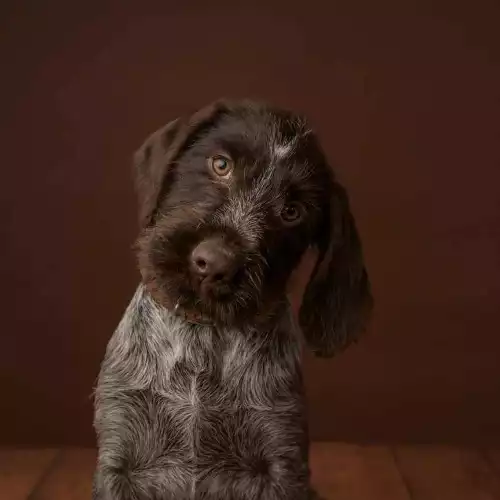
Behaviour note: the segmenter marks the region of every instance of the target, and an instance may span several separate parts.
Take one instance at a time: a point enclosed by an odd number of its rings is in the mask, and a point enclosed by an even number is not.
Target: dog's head
[[[250,102],[219,101],[185,118],[177,119],[151,135],[136,154],[135,161],[140,207],[139,265],[143,279],[156,300],[171,309],[180,308],[191,318],[201,318],[219,324],[232,325],[270,311],[284,299],[288,279],[308,247],[317,246],[319,258],[305,293],[300,313],[300,322],[306,337],[315,351],[326,356],[350,342],[362,328],[371,304],[368,280],[363,263],[360,243],[345,191],[336,180],[315,137],[303,119],[289,112]]]

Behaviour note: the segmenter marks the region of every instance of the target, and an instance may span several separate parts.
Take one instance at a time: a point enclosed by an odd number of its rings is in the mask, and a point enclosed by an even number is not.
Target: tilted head
[[[139,264],[143,280],[156,300],[168,308],[183,310],[187,316],[230,326],[270,313],[276,305],[283,302],[289,277],[308,247],[317,246],[319,258],[305,293],[300,313],[301,326],[311,346],[318,354],[329,355],[348,344],[362,329],[371,305],[368,278],[364,267],[360,243],[345,191],[336,180],[314,135],[303,118],[286,111],[247,101],[219,101],[189,116],[173,121],[150,136],[136,154],[135,161],[140,208]]]

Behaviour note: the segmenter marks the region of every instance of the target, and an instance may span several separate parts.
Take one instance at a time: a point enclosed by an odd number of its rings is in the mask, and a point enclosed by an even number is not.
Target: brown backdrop
[[[499,149],[500,89],[500,10],[493,0],[461,1],[366,0],[252,3],[164,1],[157,4],[121,1],[1,2],[1,143],[0,228],[1,380],[0,443],[93,443],[90,394],[106,344],[136,285],[137,275],[131,249],[136,229],[135,201],[130,178],[130,155],[150,131],[182,112],[221,96],[261,98],[306,112],[315,125],[350,192],[365,248],[377,303],[376,316],[366,340],[334,361],[306,361],[313,438],[352,440],[500,442],[500,154]]]

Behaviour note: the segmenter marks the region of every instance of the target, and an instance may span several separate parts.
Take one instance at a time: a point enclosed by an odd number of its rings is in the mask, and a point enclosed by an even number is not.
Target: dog
[[[329,357],[347,347],[363,331],[373,304],[360,241],[345,189],[338,181],[306,120],[294,113],[257,102],[220,100],[186,117],[174,120],[151,135],[135,155],[134,163],[139,205],[140,232],[136,245],[141,282],[108,345],[95,392],[95,426],[99,450],[93,490],[93,500],[302,500],[316,498],[310,484],[308,458],[309,444],[301,366],[302,340],[319,356]],[[317,248],[318,258],[305,290],[297,321],[292,313],[286,294],[290,277],[309,248]]]

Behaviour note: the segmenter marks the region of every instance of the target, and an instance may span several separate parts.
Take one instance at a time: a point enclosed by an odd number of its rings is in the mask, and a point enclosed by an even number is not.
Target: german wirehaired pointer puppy
[[[316,354],[329,357],[351,343],[362,329],[371,307],[370,291],[359,239],[345,192],[333,174],[316,139],[304,119],[289,112],[246,101],[219,101],[185,118],[175,120],[151,135],[135,155],[141,231],[136,245],[142,280],[108,346],[96,389],[95,420],[99,449],[94,485],[94,500],[303,500],[315,497],[309,485],[308,436],[301,369],[301,335]],[[316,247],[319,257],[305,291],[296,325],[286,296],[288,280],[308,247]]]

